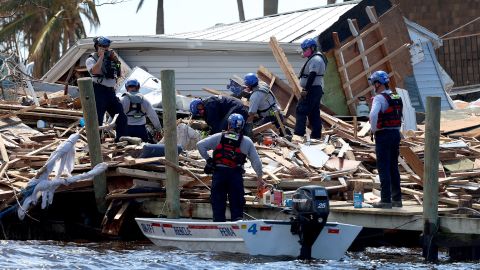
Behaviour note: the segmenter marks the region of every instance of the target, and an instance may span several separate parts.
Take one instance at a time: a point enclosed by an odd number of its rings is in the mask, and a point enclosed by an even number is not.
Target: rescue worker
[[[399,95],[393,93],[389,88],[389,78],[387,73],[381,70],[373,73],[368,79],[375,89],[376,95],[373,100],[370,115],[371,133],[374,134],[375,142],[375,148],[377,159],[377,167],[379,174],[381,185],[381,201],[372,205],[377,208],[383,208],[402,207],[401,191],[400,184],[400,176],[398,168],[398,163],[400,139],[400,129],[402,121],[402,110],[403,106],[402,101]]]
[[[257,176],[257,185],[259,189],[263,185],[262,174],[262,164],[253,142],[249,137],[242,135],[242,131],[245,121],[242,115],[234,113],[228,117],[228,131],[217,133],[202,140],[197,143],[197,147],[201,156],[207,161],[204,171],[208,174],[213,174],[212,178],[211,193],[211,202],[214,222],[225,222],[226,201],[228,197],[232,222],[243,218],[243,209],[245,202],[244,196],[243,175],[244,171],[243,166],[248,157]],[[210,157],[207,151],[213,150],[213,157]]]
[[[276,112],[278,112],[281,119],[283,118],[280,114],[276,99],[269,87],[265,82],[259,80],[255,73],[247,73],[244,78],[244,82],[247,91],[251,92],[249,99],[249,104],[248,117],[246,121],[246,125],[253,125],[254,118],[258,115],[261,119],[255,123],[258,125],[262,125],[269,122],[274,122],[278,129],[280,126],[275,115]]]
[[[143,142],[153,142],[149,137],[146,127],[146,117],[147,115],[154,127],[155,131],[154,137],[158,140],[161,135],[161,131],[162,127],[158,116],[150,102],[145,99],[143,95],[139,93],[140,84],[135,78],[126,82],[125,86],[127,93],[123,94],[120,100],[128,121],[126,136],[136,137],[141,138]]]
[[[111,42],[108,38],[99,36],[93,39],[94,43],[95,53],[92,53],[86,60],[86,66],[88,71],[92,77],[98,120],[98,124],[102,127],[105,112],[108,112],[111,117],[118,113],[119,115],[116,121],[116,142],[122,136],[126,135],[127,122],[127,118],[123,110],[120,102],[116,95],[115,89],[117,78],[121,76],[120,66],[117,55],[114,51],[109,49]]]
[[[327,61],[324,55],[317,50],[317,44],[314,39],[308,38],[301,43],[302,53],[302,57],[308,58],[301,70],[299,75],[300,83],[302,88],[301,97],[296,108],[296,120],[294,132],[295,135],[303,137],[306,132],[306,128],[307,116],[311,127],[311,139],[320,139],[321,135],[322,125],[320,115],[320,104],[323,93],[323,87],[324,83],[323,78],[326,69]]]
[[[248,108],[239,100],[235,98],[226,96],[212,96],[203,100],[201,99],[194,99],[190,104],[190,110],[193,116],[202,117],[210,128],[210,135],[220,132],[227,129],[228,125],[227,121],[229,116],[234,113],[241,114],[245,120],[248,116]]]

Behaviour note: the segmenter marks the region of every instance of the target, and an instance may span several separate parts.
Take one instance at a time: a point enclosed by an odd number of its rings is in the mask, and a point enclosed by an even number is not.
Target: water
[[[374,269],[480,269],[478,262],[464,263],[449,263],[446,255],[442,253],[439,264],[424,264],[421,255],[421,251],[416,249],[396,248],[368,248],[362,252],[349,252],[341,261],[312,261],[307,263],[289,258],[279,258],[252,256],[226,253],[222,254],[206,252],[187,252],[179,250],[156,247],[148,242],[133,242],[79,243],[48,241],[0,241],[0,269],[126,269],[130,270],[139,269],[241,269],[249,270],[258,269]]]

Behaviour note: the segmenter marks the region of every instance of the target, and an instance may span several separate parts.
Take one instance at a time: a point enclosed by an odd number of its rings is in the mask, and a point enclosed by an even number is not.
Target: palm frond
[[[24,25],[35,15],[32,11],[32,13],[27,14],[3,26],[0,30],[0,40],[7,39],[7,37],[12,36],[18,32],[23,30]]]
[[[140,0],[136,10],[136,13],[138,13],[138,12],[141,8],[143,6],[144,0]]]
[[[59,19],[61,14],[65,11],[62,9],[56,13],[48,22],[43,28],[42,30],[36,39],[35,43],[33,45],[30,50],[31,54],[29,55],[33,58],[37,58],[42,52],[42,49],[45,44],[47,36],[52,30]]]

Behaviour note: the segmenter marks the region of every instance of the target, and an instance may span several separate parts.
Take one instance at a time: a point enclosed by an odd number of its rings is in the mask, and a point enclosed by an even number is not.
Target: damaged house
[[[413,107],[418,111],[424,111],[422,99],[427,95],[442,96],[442,109],[452,109],[441,80],[440,69],[437,60],[431,57],[432,65],[417,69],[412,63],[412,32],[415,28],[414,23],[405,21],[399,7],[386,0],[364,0],[324,6],[258,18],[226,25],[220,25],[204,30],[171,35],[112,37],[112,48],[116,50],[124,63],[125,72],[136,66],[141,67],[156,77],[162,69],[175,69],[177,90],[183,95],[202,96],[209,94],[201,89],[207,88],[225,91],[228,80],[232,75],[242,76],[263,66],[284,81],[288,77],[276,60],[268,43],[272,36],[276,37],[294,71],[298,72],[305,61],[299,55],[299,44],[306,38],[318,38],[321,47],[328,57],[329,63],[325,77],[325,93],[322,103],[337,115],[355,115],[359,98],[364,97],[368,100],[371,96],[371,88],[366,80],[373,70],[384,69],[391,75],[393,87],[407,90]],[[85,59],[94,50],[91,38],[78,41],[43,78],[44,82],[74,84],[76,78],[88,75],[84,66]],[[421,70],[436,73],[425,82]],[[436,87],[435,83],[443,87]]]

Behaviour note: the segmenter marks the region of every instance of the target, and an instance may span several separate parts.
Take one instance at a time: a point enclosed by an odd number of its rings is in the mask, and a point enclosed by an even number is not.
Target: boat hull
[[[239,225],[235,222],[217,222],[188,219],[136,218],[137,223],[144,234],[148,238],[157,246],[174,247],[184,250],[195,251],[208,251],[221,252],[248,253],[245,247],[243,239],[239,236]]]
[[[255,220],[231,222],[217,222],[187,219],[140,218],[136,218],[137,223],[144,234],[148,238],[157,246],[172,247],[190,251],[204,251],[223,252],[244,253],[252,255],[279,256],[287,256],[298,257],[300,252],[299,236],[290,233],[290,221],[264,220]],[[312,247],[312,257],[317,259],[334,260],[341,259],[362,228],[360,226],[338,223],[327,223]]]
[[[299,257],[300,252],[299,236],[291,234],[290,229],[291,225],[289,221],[259,220],[252,220],[248,221],[238,221],[240,228],[240,234],[244,240],[248,253],[252,255],[285,256]],[[337,260],[341,259],[361,230],[361,226],[330,222],[325,225],[312,247],[312,258],[328,260]]]

